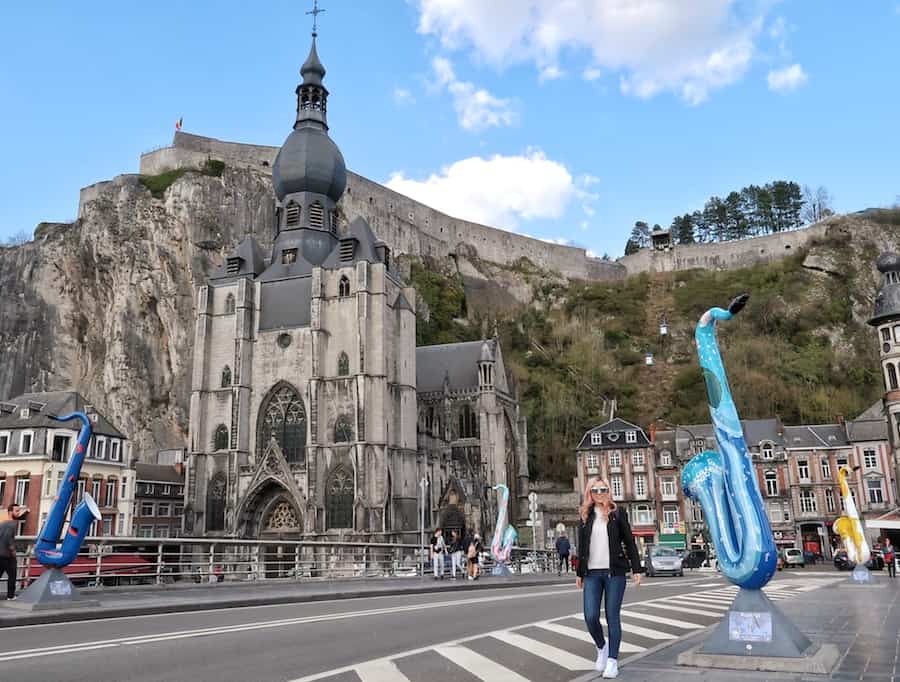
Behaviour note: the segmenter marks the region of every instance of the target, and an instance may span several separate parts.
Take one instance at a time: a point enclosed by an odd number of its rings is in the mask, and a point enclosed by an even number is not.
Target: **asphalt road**
[[[594,656],[594,646],[584,639],[581,594],[572,584],[546,587],[383,597],[170,614],[10,628],[0,631],[0,679],[21,682],[170,682],[288,682],[317,679],[372,682],[435,680],[437,675],[455,680],[569,680],[584,674]],[[665,644],[717,621],[730,602],[733,589],[714,573],[694,573],[681,578],[655,578],[636,588],[629,582],[623,607],[625,628],[621,660]],[[834,575],[787,573],[773,579],[770,594],[778,598],[802,598],[814,575],[817,587]]]

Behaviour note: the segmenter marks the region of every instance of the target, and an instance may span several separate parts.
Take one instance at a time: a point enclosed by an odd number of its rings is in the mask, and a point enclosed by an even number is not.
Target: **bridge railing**
[[[427,546],[423,551],[418,545],[378,542],[350,542],[176,538],[100,537],[87,539],[78,556],[64,571],[76,586],[109,587],[144,584],[280,581],[414,577],[433,573]],[[515,548],[511,554],[510,565],[515,574],[541,573],[552,569],[554,558],[552,551]],[[29,584],[45,570],[34,557],[34,537],[22,537],[17,540],[18,578],[21,585]],[[490,554],[485,551],[479,559],[484,573],[494,567]],[[445,574],[449,575],[449,556],[446,556]]]

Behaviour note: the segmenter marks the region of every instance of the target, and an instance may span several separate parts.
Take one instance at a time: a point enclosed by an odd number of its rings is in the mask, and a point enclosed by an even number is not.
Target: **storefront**
[[[660,534],[660,544],[668,546],[674,549],[680,550],[686,548],[686,537],[685,533],[668,533],[666,534]]]
[[[654,543],[656,535],[656,529],[653,527],[633,527],[632,532],[635,538],[639,556],[643,557],[646,548]]]

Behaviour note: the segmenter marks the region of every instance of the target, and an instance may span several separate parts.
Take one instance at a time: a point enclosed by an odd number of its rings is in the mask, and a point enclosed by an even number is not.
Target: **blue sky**
[[[351,169],[426,201],[447,212],[543,238],[573,242],[600,254],[620,255],[635,219],[668,225],[674,215],[699,208],[708,196],[779,178],[828,187],[838,212],[893,204],[900,193],[897,68],[900,64],[900,3],[833,3],[708,0],[387,0],[366,2],[323,0],[318,51],[326,67],[331,132]],[[70,220],[76,216],[79,187],[136,170],[140,153],[171,142],[175,121],[182,115],[186,131],[227,140],[280,145],[292,127],[298,69],[309,50],[310,2],[184,2],[180,3],[52,2],[15,3],[4,8],[0,31],[0,140],[6,162],[0,165],[0,241],[46,220]]]

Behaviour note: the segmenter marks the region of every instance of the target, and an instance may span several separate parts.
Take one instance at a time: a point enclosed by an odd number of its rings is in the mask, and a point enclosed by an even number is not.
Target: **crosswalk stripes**
[[[377,682],[429,682],[436,676],[448,676],[458,680],[507,680],[511,682],[565,682],[593,669],[596,648],[584,625],[582,612],[512,627],[405,652],[298,679],[292,682],[310,682],[314,680]],[[714,624],[728,609],[740,589],[735,586],[716,583],[700,591],[626,604],[621,613],[623,635],[619,660],[626,663],[629,657]],[[798,581],[781,580],[763,589],[773,602],[787,599],[834,582],[835,577]],[[605,617],[600,617],[606,631]]]

